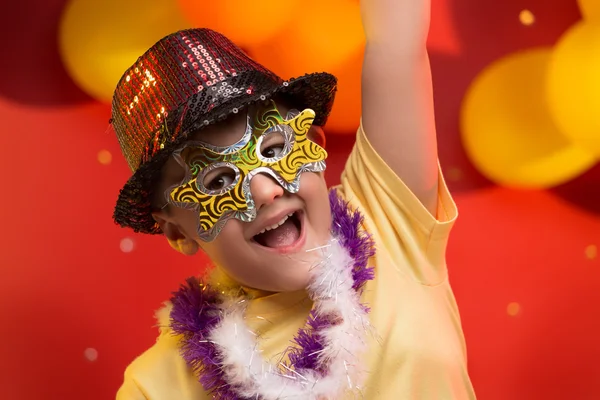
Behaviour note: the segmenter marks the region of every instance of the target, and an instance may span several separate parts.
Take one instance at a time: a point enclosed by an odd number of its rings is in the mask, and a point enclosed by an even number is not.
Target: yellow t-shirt
[[[361,127],[358,131],[356,144],[348,160],[338,190],[352,206],[358,208],[365,217],[365,227],[374,237],[377,254],[369,261],[375,266],[376,278],[367,284],[363,299],[371,308],[370,319],[377,332],[377,340],[372,338],[365,363],[368,374],[363,389],[363,398],[381,400],[416,399],[476,399],[467,371],[466,351],[459,313],[448,279],[445,258],[447,239],[458,212],[440,172],[439,183],[438,215],[435,219],[414,195],[392,171],[370,145]],[[117,395],[117,400],[199,400],[209,398],[179,354],[178,341],[167,328],[162,328],[156,344],[133,362],[126,370],[124,383]],[[304,292],[276,294],[252,300],[246,314],[249,327],[261,335],[259,345],[268,359],[276,360],[289,345],[294,335],[304,324],[312,306]]]

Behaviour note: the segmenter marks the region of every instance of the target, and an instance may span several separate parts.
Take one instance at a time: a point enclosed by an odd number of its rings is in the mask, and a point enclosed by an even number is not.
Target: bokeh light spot
[[[98,352],[96,349],[92,348],[87,348],[86,350],[85,348],[84,355],[85,359],[91,362],[95,362],[97,360],[98,356]]]
[[[133,251],[134,247],[134,241],[130,238],[123,238],[120,243],[120,248],[122,252],[127,253]]]
[[[535,22],[535,17],[533,13],[529,10],[525,9],[520,12],[519,18],[521,23],[526,26],[530,26],[534,24]]]
[[[105,165],[109,165],[112,161],[112,154],[107,150],[102,150],[98,152],[98,160],[100,164]]]
[[[512,302],[508,304],[507,309],[507,314],[511,316],[515,316],[519,314],[520,312],[520,304],[515,302]]]
[[[597,256],[598,250],[596,245],[590,245],[586,247],[585,251],[585,255],[587,259],[592,260],[597,258]]]
[[[452,167],[447,169],[446,173],[446,177],[451,181],[459,181],[463,178],[463,174],[462,170],[456,167]]]

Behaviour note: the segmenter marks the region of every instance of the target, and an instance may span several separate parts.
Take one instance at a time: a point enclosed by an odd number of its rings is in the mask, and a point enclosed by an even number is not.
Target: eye
[[[260,145],[259,150],[261,158],[272,159],[264,161],[273,161],[273,159],[278,160],[284,157],[289,152],[292,138],[290,134],[286,130],[287,126],[283,126],[279,125],[279,126],[274,127],[260,139]]]
[[[261,152],[263,156],[269,158],[273,158],[277,157],[283,152],[284,146],[283,144],[275,144],[277,145],[273,145],[261,150]]]
[[[234,183],[236,179],[236,172],[230,168],[226,167],[221,167],[213,170],[208,173],[204,176],[203,183],[204,187],[209,190],[214,191],[219,191],[228,187]]]

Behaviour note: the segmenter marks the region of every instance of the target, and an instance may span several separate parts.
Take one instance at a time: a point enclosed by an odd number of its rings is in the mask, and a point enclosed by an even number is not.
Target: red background
[[[161,237],[142,237],[112,225],[111,214],[116,195],[129,174],[114,137],[107,133],[109,108],[86,97],[67,76],[57,52],[56,31],[64,0],[21,0],[1,7],[0,105],[2,149],[0,158],[2,223],[0,261],[0,319],[4,322],[0,335],[0,391],[2,399],[113,399],[127,364],[155,340],[153,313],[185,277],[196,273],[207,263],[203,258],[186,258],[173,252]],[[458,128],[458,111],[467,86],[483,67],[502,56],[527,47],[554,44],[560,35],[580,17],[575,0],[433,0],[433,18],[430,45],[435,89],[440,158],[461,213],[453,234],[448,255],[452,281],[461,310],[468,347],[470,373],[480,400],[579,399],[600,399],[598,325],[600,264],[595,252],[600,240],[600,166],[562,187],[546,191],[518,191],[497,187],[484,179],[469,163],[462,148]],[[354,136],[330,136],[329,181],[335,184]],[[528,28],[519,22],[519,11],[531,9],[537,22]],[[107,166],[97,161],[100,150],[107,150],[114,156]],[[134,241],[133,252],[122,252],[119,243],[128,237]],[[91,362],[84,354],[90,348],[97,350],[98,358]]]

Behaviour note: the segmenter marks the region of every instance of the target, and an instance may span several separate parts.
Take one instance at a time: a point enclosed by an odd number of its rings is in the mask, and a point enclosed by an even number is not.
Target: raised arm
[[[362,81],[362,121],[365,133],[377,152],[420,200],[435,217],[437,208],[438,173],[436,132],[435,128],[431,73],[426,46],[430,20],[430,0],[361,0],[361,12],[367,41],[364,59]]]

